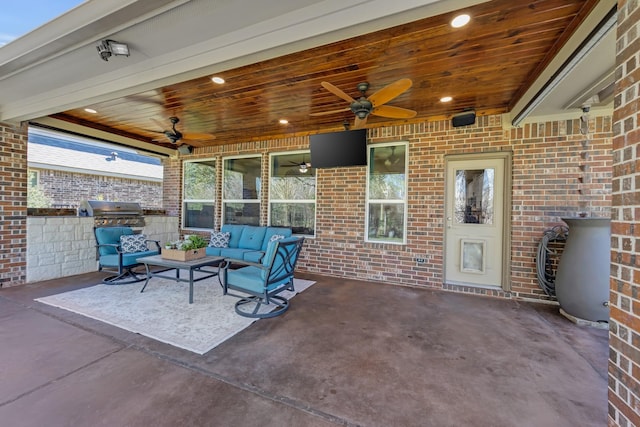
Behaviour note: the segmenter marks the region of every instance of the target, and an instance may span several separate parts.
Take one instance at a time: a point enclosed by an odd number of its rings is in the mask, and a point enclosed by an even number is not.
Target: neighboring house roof
[[[96,141],[83,141],[72,136],[66,137],[65,135],[29,129],[27,158],[29,168],[60,170],[78,173],[153,181],[162,181],[163,175],[163,167],[160,160],[153,157],[141,155],[128,149],[115,146]],[[117,153],[115,160],[106,160],[113,158],[112,153]]]

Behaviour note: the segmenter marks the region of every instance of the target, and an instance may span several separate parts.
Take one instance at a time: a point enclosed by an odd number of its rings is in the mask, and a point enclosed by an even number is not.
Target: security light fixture
[[[117,152],[114,151],[110,153],[110,156],[105,158],[105,160],[109,162],[112,161],[116,161],[119,156]]]
[[[114,41],[115,40],[101,40],[96,46],[100,56],[104,61],[108,61],[109,57],[113,55],[118,56],[129,56],[129,49],[127,44]]]

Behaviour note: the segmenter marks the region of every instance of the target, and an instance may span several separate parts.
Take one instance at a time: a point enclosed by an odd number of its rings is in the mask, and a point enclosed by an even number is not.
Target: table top
[[[138,262],[145,264],[164,267],[187,269],[191,269],[211,265],[215,265],[223,261],[226,257],[216,256],[205,256],[205,257],[192,260],[184,261],[175,260],[162,258],[162,255],[154,255],[145,257],[137,258]]]

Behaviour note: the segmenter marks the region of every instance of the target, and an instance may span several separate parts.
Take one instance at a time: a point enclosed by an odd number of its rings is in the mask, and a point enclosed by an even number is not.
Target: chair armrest
[[[97,244],[96,246],[96,250],[98,251],[100,247],[111,247],[115,249],[117,251],[115,252],[121,253],[121,249],[120,244],[112,244],[106,243],[108,244]]]
[[[100,247],[104,246],[118,248],[121,246],[118,244],[97,244],[96,247]]]
[[[230,259],[225,259],[225,263],[223,267],[221,268],[228,268],[232,264],[236,265],[251,266],[257,267],[263,269],[267,268],[263,265],[264,264],[254,262],[237,259],[233,259],[229,258]]]
[[[155,244],[159,253],[161,250],[160,241],[157,240],[147,239],[146,238],[145,242],[150,243],[150,242]]]
[[[117,254],[122,255],[123,251],[122,253],[121,245],[119,244],[113,244],[107,243],[105,244],[96,244],[96,255],[99,256],[99,248],[102,247],[112,247],[116,250]]]

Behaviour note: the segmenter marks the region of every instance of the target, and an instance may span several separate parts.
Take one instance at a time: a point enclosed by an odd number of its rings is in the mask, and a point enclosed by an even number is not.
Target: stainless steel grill
[[[144,227],[145,223],[143,215],[143,211],[139,203],[135,202],[117,202],[105,201],[90,200],[81,202],[78,211],[79,216],[85,216],[94,217],[94,227],[112,227],[119,226]]]

